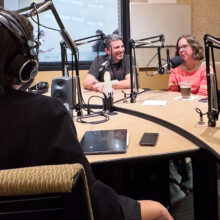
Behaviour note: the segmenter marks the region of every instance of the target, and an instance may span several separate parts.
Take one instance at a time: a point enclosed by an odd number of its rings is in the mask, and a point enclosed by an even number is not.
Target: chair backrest
[[[78,164],[67,164],[63,165],[57,165],[41,166],[4,170],[0,170],[0,219],[8,219],[6,220],[15,219],[60,219],[93,220],[93,216],[92,211],[85,172],[82,165]]]

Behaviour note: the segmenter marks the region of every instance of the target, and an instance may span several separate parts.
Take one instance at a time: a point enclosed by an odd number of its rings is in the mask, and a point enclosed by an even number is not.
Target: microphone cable
[[[41,24],[37,21],[31,16],[30,17],[34,23],[36,23],[38,25],[47,29],[55,31],[60,32],[60,30],[50,27],[46,26],[42,24]],[[38,12],[36,10],[36,12],[38,16]]]
[[[104,98],[103,98],[99,96],[91,96],[88,100],[87,115],[84,115],[77,117],[76,121],[80,123],[95,124],[99,124],[105,122],[106,122],[110,119],[108,115],[103,111],[98,112],[94,111],[91,110],[90,104],[90,100],[93,98],[98,98],[102,99],[102,100],[104,104]],[[101,120],[91,121],[86,121],[85,119],[96,117],[98,116],[101,116],[105,118]],[[91,113],[92,111],[92,115]]]
[[[199,114],[200,118],[199,122],[197,123],[200,124],[204,124],[203,117],[203,115],[207,115],[209,113],[205,112],[207,113],[202,113],[201,109],[197,108],[195,108],[195,111]]]
[[[37,23],[38,34],[37,37],[37,42],[38,46],[36,48],[36,54],[38,58],[40,43],[40,22],[39,15],[37,9],[36,3],[34,1],[32,4],[35,11],[36,11],[37,21],[34,23]],[[32,19],[32,16],[31,17]]]
[[[158,54],[158,50],[156,53],[150,60],[147,64],[146,67],[146,75],[149,76],[153,76],[153,74],[148,74],[147,71],[149,67],[149,66],[151,63],[155,58]],[[164,61],[166,60],[164,59],[160,59]]]

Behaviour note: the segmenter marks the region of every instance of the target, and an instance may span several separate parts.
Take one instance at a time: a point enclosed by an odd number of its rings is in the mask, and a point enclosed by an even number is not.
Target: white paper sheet
[[[198,97],[193,95],[192,95],[188,98],[187,99],[183,99],[181,95],[174,98],[176,100],[191,101],[194,100]]]
[[[151,4],[164,4],[173,3],[177,3],[177,0],[148,0],[148,3]]]
[[[143,105],[154,106],[163,106],[167,104],[167,100],[145,100],[143,103]]]

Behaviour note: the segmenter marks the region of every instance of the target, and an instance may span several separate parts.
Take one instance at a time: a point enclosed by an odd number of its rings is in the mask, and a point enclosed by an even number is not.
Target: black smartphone
[[[144,133],[139,143],[139,145],[144,146],[155,146],[158,138],[159,133]]]

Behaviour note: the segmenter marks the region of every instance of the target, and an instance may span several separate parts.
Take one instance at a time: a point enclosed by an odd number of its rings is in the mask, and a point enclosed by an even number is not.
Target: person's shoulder
[[[94,61],[103,61],[107,59],[108,55],[106,54],[104,55],[99,55],[95,57]]]
[[[174,68],[172,68],[172,72],[175,73],[182,72],[186,72],[185,67],[184,69],[183,65],[180,65]]]
[[[130,61],[130,55],[128,54],[124,54],[122,61],[123,64],[128,64]]]
[[[32,93],[34,94],[28,94],[29,98],[30,97],[28,105],[31,112],[35,113],[37,112],[39,116],[40,117],[44,118],[45,116],[48,120],[49,117],[51,120],[67,120],[70,116],[68,111],[64,104],[58,99],[53,97],[36,94]]]
[[[58,99],[52,97],[39,94],[30,92],[20,91],[20,95],[24,97],[25,97],[26,102],[31,105],[37,107],[35,106],[39,107],[46,106],[48,107],[51,106],[55,107],[55,106],[59,107],[63,105],[62,104]]]

